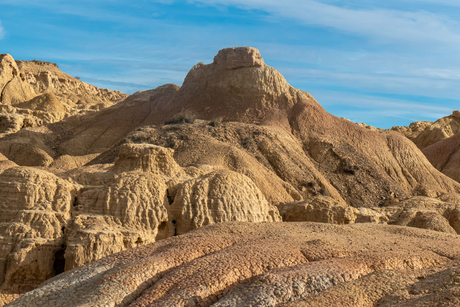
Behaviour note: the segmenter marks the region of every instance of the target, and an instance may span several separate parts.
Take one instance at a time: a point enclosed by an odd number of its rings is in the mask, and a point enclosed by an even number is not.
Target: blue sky
[[[396,125],[406,125],[415,120],[433,120],[449,114],[460,107],[460,0],[426,0],[386,1],[364,0],[347,1],[331,0],[201,0],[179,1],[171,0],[149,1],[82,0],[78,1],[37,0],[0,0],[0,53],[10,53],[15,59],[28,60],[37,59],[58,63],[62,70],[91,84],[128,93],[154,88],[165,83],[175,83],[181,85],[189,69],[198,62],[210,63],[219,49],[236,46],[250,46],[258,48],[267,64],[279,70],[293,86],[309,92],[332,114],[384,128]]]

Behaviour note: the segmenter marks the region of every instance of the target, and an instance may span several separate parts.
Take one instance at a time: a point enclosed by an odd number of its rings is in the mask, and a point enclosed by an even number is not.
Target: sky
[[[329,0],[193,0],[186,1],[166,0],[151,1],[97,0],[62,1],[56,0],[0,0],[0,53],[8,53],[18,60],[41,60],[57,63],[61,70],[90,84],[130,94],[169,83],[181,85],[188,71],[198,62],[211,63],[218,50],[228,47],[249,46],[259,49],[265,63],[279,70],[292,86],[308,92],[329,112],[337,116],[383,128],[406,125],[417,120],[434,120],[447,115],[460,108],[460,0],[357,0],[351,1]]]

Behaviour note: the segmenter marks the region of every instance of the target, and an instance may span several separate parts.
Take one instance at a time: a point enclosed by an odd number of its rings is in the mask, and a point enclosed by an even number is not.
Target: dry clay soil
[[[180,236],[169,238],[152,244],[118,253],[56,276],[7,306],[193,306],[436,306],[458,306],[460,302],[460,236],[413,228],[370,224],[336,225],[304,222],[300,223],[249,223],[233,222],[207,226]]]

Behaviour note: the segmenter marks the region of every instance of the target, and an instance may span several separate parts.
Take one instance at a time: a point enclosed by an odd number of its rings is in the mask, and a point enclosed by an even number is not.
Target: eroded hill
[[[365,231],[376,231],[374,239],[383,234],[381,228],[395,233],[396,251],[393,265],[376,265],[391,255],[376,241],[375,249],[364,259],[354,257],[365,250],[364,246],[344,250],[359,273],[354,278],[334,281],[337,285],[383,269],[392,269],[400,277],[402,270],[426,269],[436,264],[452,264],[457,255],[447,256],[445,248],[434,254],[427,252],[428,246],[414,249],[414,258],[397,242],[405,242],[405,228],[376,226],[389,224],[429,229],[438,232],[420,231],[417,236],[424,234],[445,238],[446,244],[456,244],[456,233],[460,233],[460,184],[436,170],[415,145],[400,133],[373,131],[327,113],[311,95],[289,85],[280,72],[265,64],[257,49],[245,47],[221,49],[211,64],[199,63],[192,68],[181,87],[171,84],[131,95],[122,101],[94,112],[76,112],[59,120],[5,134],[0,139],[0,184],[3,195],[0,199],[1,221],[0,261],[1,299],[5,304],[55,275],[124,250],[152,244],[125,254],[164,249],[190,231],[204,226],[235,221],[259,223],[282,233],[286,224],[266,224],[283,221],[304,221],[337,224],[370,223]],[[42,85],[31,86],[33,77],[21,78],[20,68],[41,77],[55,88],[65,83],[46,74],[34,70],[35,63],[16,65],[10,56],[4,56],[0,80],[9,80],[3,89],[18,85],[11,97],[26,95],[28,90],[40,91]],[[164,300],[173,306],[213,302],[241,282],[258,278],[276,266],[249,271],[211,290],[189,291],[183,300]],[[95,265],[66,273],[62,278],[82,278],[82,287],[94,290],[85,304],[91,304],[104,297],[102,293],[111,283],[91,284],[92,275],[85,270],[104,272]],[[146,270],[147,275],[132,283],[133,287],[114,298],[114,304],[128,305],[140,294],[141,288],[156,285],[155,272]],[[43,104],[40,99],[24,97],[13,103],[35,109],[61,104],[68,111],[73,95],[58,94],[53,104]],[[51,283],[51,289],[30,296],[30,301],[39,302],[39,297],[67,297],[61,288]],[[287,274],[309,259],[296,249],[291,262],[279,266],[289,267]],[[338,249],[320,249],[318,259],[342,258],[343,241]],[[315,279],[336,266],[307,267]],[[361,227],[317,226],[326,231],[353,232]],[[241,232],[258,232],[249,224],[227,224]],[[248,254],[247,267],[258,266],[259,257]],[[174,280],[169,287],[180,294],[183,284]],[[131,262],[117,262],[117,256],[111,256],[111,265],[131,266]],[[202,237],[202,243],[209,248],[204,254],[218,249]],[[277,234],[270,245],[283,245],[283,237]],[[172,258],[170,267],[182,271],[179,261]],[[240,246],[243,250],[253,250],[250,244],[243,240]],[[115,93],[104,98],[115,102],[120,97]],[[244,257],[231,251],[221,257]],[[85,95],[99,97],[90,87]],[[140,305],[153,303],[157,298],[151,297]],[[272,301],[278,305],[290,301],[281,299]],[[248,234],[248,240],[259,240],[257,234],[252,237]],[[282,251],[274,257],[288,257]],[[234,264],[221,264],[231,270]],[[205,283],[214,283],[214,279],[206,279]],[[160,252],[157,259],[167,256]],[[234,294],[243,298],[248,295]]]

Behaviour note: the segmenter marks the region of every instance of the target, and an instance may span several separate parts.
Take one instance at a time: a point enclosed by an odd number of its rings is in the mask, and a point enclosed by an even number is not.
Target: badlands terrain
[[[415,122],[409,126],[383,130],[330,115],[309,93],[291,87],[279,72],[266,64],[256,48],[242,47],[220,50],[211,64],[198,63],[190,70],[181,86],[170,84],[130,95],[89,85],[60,71],[56,64],[37,61],[15,61],[10,54],[0,56],[0,306],[341,306],[460,306],[460,286],[460,115],[458,111],[435,122]]]

